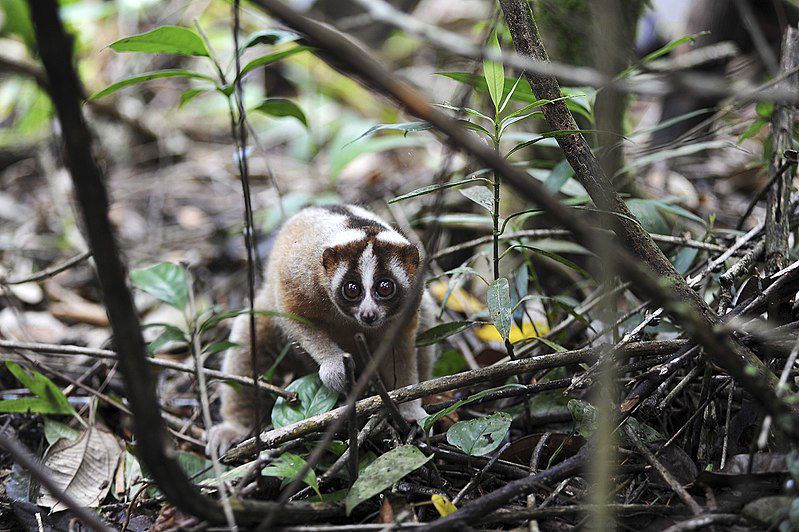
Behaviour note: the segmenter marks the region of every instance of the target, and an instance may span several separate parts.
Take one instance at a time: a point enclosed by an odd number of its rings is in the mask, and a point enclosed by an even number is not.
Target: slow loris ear
[[[330,247],[323,250],[322,260],[322,264],[328,274],[332,274],[335,269],[337,262],[339,262],[339,254],[337,249]]]
[[[420,254],[418,248],[411,244],[412,245],[402,246],[400,249],[399,257],[402,267],[408,272],[410,277],[414,276],[420,264]]]

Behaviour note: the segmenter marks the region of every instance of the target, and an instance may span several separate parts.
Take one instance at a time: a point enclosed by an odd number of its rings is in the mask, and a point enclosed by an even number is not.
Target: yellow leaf
[[[485,309],[485,305],[479,300],[461,288],[455,288],[451,293],[447,300],[446,307],[451,310],[468,314],[472,314]],[[431,294],[441,303],[447,293],[448,283],[441,281],[434,281],[428,288]]]
[[[513,344],[524,339],[534,338],[541,334],[546,334],[549,330],[548,326],[543,322],[536,322],[535,327],[529,322],[524,322],[521,330],[515,323],[511,329],[509,339]],[[496,328],[492,325],[488,324],[474,330],[477,337],[484,342],[503,342],[502,337]]]
[[[446,496],[438,494],[433,494],[431,498],[433,504],[438,511],[442,517],[444,517],[457,511],[457,509],[455,506]]]

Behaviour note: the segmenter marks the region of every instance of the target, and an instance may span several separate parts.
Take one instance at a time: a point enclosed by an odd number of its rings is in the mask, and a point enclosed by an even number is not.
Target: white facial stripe
[[[366,299],[370,297],[372,287],[377,267],[377,258],[374,253],[373,244],[370,242],[366,247],[359,260],[359,264],[364,292],[366,295]]]
[[[407,245],[410,243],[407,239],[397,232],[392,230],[389,230],[380,232],[376,235],[376,239],[383,242],[402,245]]]
[[[330,241],[324,244],[329,247],[332,247],[348,244],[349,243],[364,239],[366,235],[364,231],[357,229],[346,229],[336,233]]]
[[[343,279],[347,272],[347,265],[344,263],[340,263],[337,267],[331,279],[331,286],[334,291],[338,290],[342,283]]]
[[[410,287],[410,279],[408,273],[402,266],[397,258],[392,258],[388,264],[389,269],[394,276],[398,282],[406,288]]]

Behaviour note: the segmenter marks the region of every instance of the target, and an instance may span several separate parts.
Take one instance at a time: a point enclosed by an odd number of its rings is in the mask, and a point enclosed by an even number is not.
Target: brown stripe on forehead
[[[346,217],[346,227],[352,229],[360,229],[365,231],[368,236],[372,236],[389,228],[387,226],[375,220],[359,216],[343,205],[329,205],[321,207],[334,214],[340,215]]]
[[[374,250],[375,254],[378,259],[378,266],[381,271],[389,271],[388,263],[392,258],[396,258],[402,268],[408,273],[409,277],[413,277],[419,265],[420,259],[419,250],[413,244],[399,244],[391,242],[385,242],[378,240],[373,240]]]

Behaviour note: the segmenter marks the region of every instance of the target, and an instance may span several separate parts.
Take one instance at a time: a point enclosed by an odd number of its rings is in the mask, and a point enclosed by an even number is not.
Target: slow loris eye
[[[384,280],[379,281],[376,287],[376,291],[379,296],[383,298],[389,298],[393,296],[396,290],[395,285],[393,281],[386,279],[382,279]]]
[[[345,298],[352,301],[359,299],[361,296],[362,290],[360,284],[351,281],[346,283],[342,287],[342,293]]]

